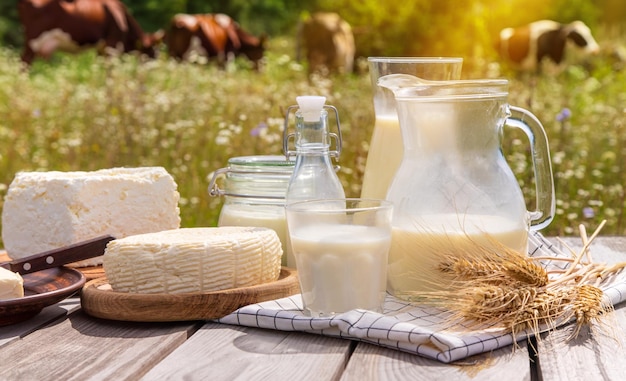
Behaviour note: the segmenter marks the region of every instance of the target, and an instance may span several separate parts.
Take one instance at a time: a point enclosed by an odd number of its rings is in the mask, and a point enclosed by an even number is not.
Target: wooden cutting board
[[[283,267],[277,281],[254,286],[203,293],[173,294],[143,294],[119,292],[113,291],[106,277],[95,279],[87,283],[81,292],[81,303],[83,311],[92,316],[105,319],[113,320],[143,322],[162,322],[204,320],[220,318],[234,311],[242,306],[285,297],[300,293],[300,288],[296,270]]]

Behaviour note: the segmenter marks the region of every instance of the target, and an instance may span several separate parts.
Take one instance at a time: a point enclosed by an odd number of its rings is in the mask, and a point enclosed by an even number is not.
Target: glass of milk
[[[353,199],[312,200],[292,203],[286,206],[287,223],[292,252],[296,260],[305,313],[311,316],[330,316],[356,309],[363,309],[381,312],[386,292],[386,281],[388,254],[391,243],[391,230],[392,204],[388,201],[376,199]]]

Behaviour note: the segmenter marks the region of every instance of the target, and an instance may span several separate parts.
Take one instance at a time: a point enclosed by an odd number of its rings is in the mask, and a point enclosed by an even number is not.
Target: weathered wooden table
[[[626,376],[626,302],[616,306],[615,312],[608,316],[615,328],[615,337],[585,332],[575,340],[563,345],[563,332],[558,330],[542,335],[536,357],[529,343],[521,342],[516,350],[511,346],[472,357],[453,364],[445,364],[417,356],[369,344],[308,334],[257,329],[206,322],[164,323],[132,323],[102,320],[91,317],[81,311],[79,299],[74,297],[45,309],[33,319],[12,326],[0,327],[0,380],[300,380],[547,380],[623,380]],[[626,254],[626,237],[598,237],[593,245],[601,245]]]

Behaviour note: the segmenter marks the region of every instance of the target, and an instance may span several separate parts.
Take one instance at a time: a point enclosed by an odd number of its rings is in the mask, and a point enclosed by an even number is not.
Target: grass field
[[[226,166],[228,158],[235,156],[282,153],[282,132],[285,108],[295,103],[295,96],[306,94],[324,95],[339,110],[344,138],[340,177],[349,196],[358,196],[373,123],[370,82],[367,74],[309,79],[304,68],[290,57],[289,41],[272,41],[264,71],[259,73],[248,70],[246,62],[238,61],[221,71],[212,65],[182,64],[163,57],[153,61],[142,62],[131,55],[106,60],[89,52],[74,56],[57,56],[50,62],[36,62],[28,72],[21,69],[18,52],[0,48],[0,195],[4,195],[16,172],[50,170],[91,170],[119,166],[163,166],[173,175],[180,188],[182,226],[215,226],[222,199],[209,197],[207,176],[214,170]],[[545,125],[550,143],[557,198],[557,216],[545,234],[577,234],[578,224],[583,223],[593,230],[603,218],[609,220],[602,234],[626,234],[625,208],[626,150],[626,84],[625,71],[614,70],[609,62],[597,58],[592,69],[576,66],[536,77],[510,75],[510,103],[531,109]],[[534,197],[532,170],[528,161],[527,142],[521,135],[506,131],[502,147],[532,208]],[[494,75],[492,65],[470,65],[463,77],[474,78]]]

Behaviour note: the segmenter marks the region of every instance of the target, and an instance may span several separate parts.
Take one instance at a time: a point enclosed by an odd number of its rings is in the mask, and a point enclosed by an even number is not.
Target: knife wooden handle
[[[12,261],[2,265],[13,271],[22,274],[26,274],[50,268],[57,267],[70,263],[79,261],[103,255],[108,242],[115,238],[109,235],[105,235],[92,239],[80,242],[67,246],[32,255],[27,257]]]

